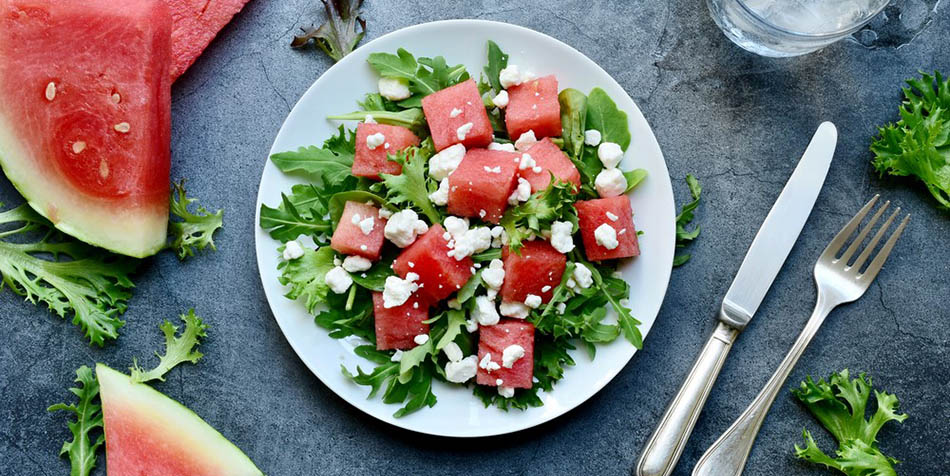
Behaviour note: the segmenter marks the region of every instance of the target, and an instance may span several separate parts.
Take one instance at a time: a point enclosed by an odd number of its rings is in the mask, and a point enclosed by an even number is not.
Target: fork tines
[[[902,219],[896,230],[892,233],[862,274],[861,269],[896,218],[900,214],[901,208],[897,207],[873,236],[853,262],[848,263],[889,206],[891,201],[886,201],[871,217],[864,227],[851,239],[860,224],[877,203],[880,196],[876,194],[844,227],[829,244],[821,255],[821,259],[840,266],[844,266],[845,271],[856,275],[860,279],[873,280],[881,268],[907,224],[910,218],[909,214]],[[850,245],[838,256],[845,244],[850,240]]]

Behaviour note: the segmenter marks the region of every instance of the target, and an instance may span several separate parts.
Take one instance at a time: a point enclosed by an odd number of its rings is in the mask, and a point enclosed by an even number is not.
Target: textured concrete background
[[[264,300],[253,254],[254,203],[260,174],[273,138],[293,103],[331,63],[321,53],[292,51],[287,45],[296,26],[323,18],[315,0],[253,0],[173,89],[173,178],[188,178],[190,190],[210,206],[225,208],[226,227],[217,237],[219,251],[182,264],[169,252],[144,261],[120,340],[101,349],[88,347],[76,328],[5,290],[0,296],[4,327],[0,335],[0,459],[4,474],[67,474],[69,464],[56,456],[67,434],[64,414],[47,414],[46,406],[65,399],[77,366],[102,361],[119,368],[147,357],[161,342],[157,324],[194,305],[212,326],[200,365],[176,369],[158,388],[191,408],[233,441],[270,475],[339,474],[628,474],[655,423],[714,324],[715,311],[756,231],[820,120],[833,120],[840,129],[840,144],[826,184],[803,235],[751,325],[735,346],[675,474],[688,475],[699,456],[744,408],[772,372],[803,325],[815,300],[810,268],[826,242],[851,214],[874,193],[881,193],[915,215],[884,272],[862,300],[838,310],[828,320],[785,385],[844,368],[870,372],[878,385],[897,394],[910,418],[902,425],[889,425],[879,436],[883,451],[904,461],[897,470],[906,475],[943,475],[950,469],[950,411],[948,377],[950,267],[947,256],[950,216],[935,209],[929,195],[915,183],[876,178],[869,166],[868,144],[876,125],[895,119],[901,81],[918,70],[950,69],[950,19],[942,7],[933,23],[912,40],[928,11],[923,1],[910,2],[900,23],[881,26],[881,38],[865,32],[860,38],[874,49],[847,40],[804,58],[779,60],[756,57],[735,47],[719,33],[701,1],[647,1],[495,2],[366,1],[369,39],[416,23],[449,18],[485,18],[527,26],[569,43],[601,65],[627,89],[652,124],[671,171],[680,202],[688,195],[681,177],[692,172],[705,184],[704,199],[698,217],[704,232],[692,248],[693,260],[674,272],[666,302],[642,352],[599,395],[555,422],[508,437],[458,441],[419,436],[374,421],[332,394],[298,360],[279,331]],[[747,468],[747,475],[830,474],[792,457],[803,426],[814,430],[827,450],[831,443],[818,424],[783,390],[765,423]],[[22,201],[4,180],[0,199],[9,206]]]

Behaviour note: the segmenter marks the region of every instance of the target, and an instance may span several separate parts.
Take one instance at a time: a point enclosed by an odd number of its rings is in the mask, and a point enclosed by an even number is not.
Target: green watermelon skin
[[[84,241],[132,257],[145,257],[163,248],[167,235],[170,153],[170,54],[171,16],[163,3],[149,0],[123,0],[120,9],[113,0],[56,1],[52,0],[0,0],[0,164],[7,176],[36,211],[48,218],[57,228]]]
[[[255,476],[263,474],[244,453],[189,409],[146,384],[135,383],[126,375],[99,363],[96,370],[102,404],[106,442],[106,467],[108,476]]]

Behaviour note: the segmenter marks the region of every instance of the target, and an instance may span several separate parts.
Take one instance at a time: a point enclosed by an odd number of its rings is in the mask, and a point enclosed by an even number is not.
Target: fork
[[[756,436],[772,403],[798,360],[824,320],[833,309],[842,304],[855,301],[863,295],[877,275],[910,219],[909,214],[903,219],[865,270],[860,270],[901,211],[900,206],[896,208],[852,263],[848,263],[889,206],[889,200],[876,211],[842,254],[841,251],[880,198],[876,194],[844,227],[834,238],[820,255],[814,270],[814,277],[818,291],[816,306],[804,329],[776,371],[752,403],[729,428],[705,453],[694,468],[693,476],[736,476],[741,475]]]

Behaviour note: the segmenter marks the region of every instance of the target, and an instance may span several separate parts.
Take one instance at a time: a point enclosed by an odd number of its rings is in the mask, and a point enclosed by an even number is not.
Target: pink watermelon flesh
[[[331,248],[345,255],[357,255],[372,260],[379,259],[384,240],[384,231],[386,220],[378,217],[379,209],[375,206],[353,201],[347,201],[339,223],[331,238]],[[373,217],[373,227],[369,234],[364,233],[359,225],[352,222],[355,215],[359,216],[360,221],[369,217]]]
[[[399,349],[410,349],[416,346],[414,337],[421,334],[428,334],[429,325],[422,322],[428,319],[428,305],[415,297],[411,298],[403,305],[391,308],[385,308],[382,293],[374,291],[373,296],[376,344],[378,350]]]
[[[95,370],[100,387],[106,442],[106,468],[109,476],[253,476],[263,474],[244,453],[189,409],[145,384],[135,383],[126,375],[99,363]]]
[[[544,138],[526,151],[535,161],[537,166],[541,168],[541,172],[536,172],[531,168],[520,170],[519,174],[531,184],[532,193],[549,188],[552,173],[558,181],[572,183],[579,188],[581,184],[579,171],[567,156],[548,138]]]
[[[506,125],[509,136],[512,140],[517,140],[521,135],[529,130],[533,130],[537,138],[561,136],[562,130],[558,97],[558,82],[554,76],[550,75],[516,86],[509,87],[509,103],[505,112]]]
[[[505,278],[500,292],[503,301],[523,303],[528,294],[539,295],[546,304],[551,298],[555,287],[559,285],[566,265],[566,257],[551,246],[548,242],[541,239],[536,239],[532,241],[524,241],[520,251],[520,255],[509,251],[508,247],[503,248],[503,256],[505,272]]]
[[[389,154],[395,155],[399,151],[407,147],[419,144],[419,139],[407,128],[391,125],[358,123],[356,137],[356,151],[352,168],[352,175],[379,180],[379,172],[394,175],[400,175],[402,169],[399,163],[387,159]],[[385,138],[385,143],[372,150],[367,146],[367,136],[381,132]]]
[[[480,218],[485,221],[498,224],[508,204],[508,199],[517,183],[518,161],[519,155],[515,153],[482,149],[472,149],[467,151],[459,166],[449,177],[448,212],[458,216]]]
[[[575,206],[578,213],[579,226],[587,258],[592,261],[639,256],[639,250],[637,234],[632,217],[632,209],[628,197],[624,196],[605,198],[576,202]],[[603,246],[596,243],[595,230],[604,223],[613,227],[617,233],[618,246],[614,250],[609,250]],[[611,220],[608,216],[607,211],[618,217],[616,221]]]
[[[173,27],[171,35],[172,64],[170,73],[173,81],[186,71],[201,54],[224,26],[228,24],[234,15],[238,13],[249,0],[163,0],[170,9],[173,21]]]
[[[0,0],[0,161],[7,176],[37,211],[51,220],[61,230],[83,240],[126,255],[141,257],[156,253],[165,243],[168,212],[170,154],[170,82],[169,69],[171,20],[165,5],[149,0],[126,0],[119,9],[112,0],[65,1],[43,0]]]
[[[497,380],[502,379],[502,386],[517,388],[531,388],[532,384],[534,360],[533,356],[534,338],[534,326],[530,323],[522,320],[510,319],[505,319],[492,326],[483,326],[479,328],[479,337],[478,358],[480,363],[486,354],[490,353],[492,361],[502,368],[489,372],[480,366],[477,371],[476,382],[481,385],[498,386]],[[502,360],[504,349],[511,345],[520,345],[525,351],[525,355],[516,361],[511,368],[504,368]]]
[[[462,287],[472,275],[473,261],[467,257],[461,260],[456,259],[447,255],[450,250],[447,240],[442,235],[446,232],[441,225],[435,224],[397,257],[393,266],[394,271],[403,278],[410,272],[414,272],[420,276],[418,282],[420,287],[416,295],[429,304],[433,304],[447,297]]]
[[[422,99],[422,107],[429,126],[435,148],[439,151],[454,144],[461,143],[467,148],[486,147],[492,142],[493,132],[486,110],[476,84],[474,80],[471,79],[431,94]],[[465,135],[463,140],[458,138],[458,128],[470,122],[473,126]],[[452,112],[456,109],[462,111],[452,118]]]

